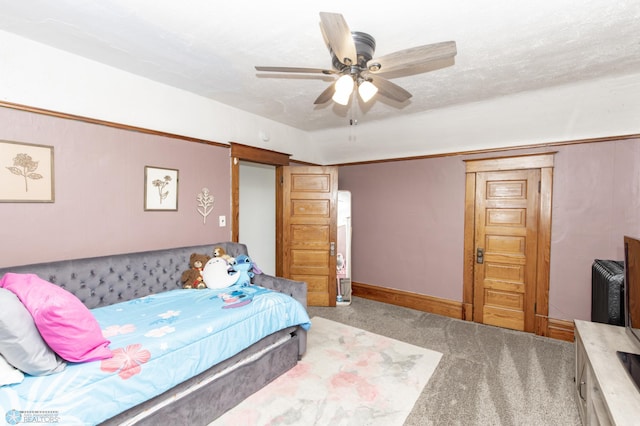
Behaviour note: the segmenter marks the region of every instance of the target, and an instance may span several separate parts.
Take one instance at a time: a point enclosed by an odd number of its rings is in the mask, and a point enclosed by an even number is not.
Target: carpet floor
[[[441,359],[441,353],[373,333],[320,317],[314,317],[308,335],[307,353],[296,366],[250,397],[211,424],[216,426],[269,425],[359,425],[402,426],[416,401]]]
[[[355,297],[350,305],[332,308],[308,307],[310,315],[325,318],[442,353],[442,358],[432,377],[422,391],[405,422],[405,426],[456,425],[540,425],[569,426],[581,424],[574,395],[574,376],[575,348],[571,343],[511,330],[459,320]]]

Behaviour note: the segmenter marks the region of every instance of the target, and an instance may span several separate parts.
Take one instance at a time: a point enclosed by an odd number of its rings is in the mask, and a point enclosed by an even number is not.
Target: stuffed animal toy
[[[192,253],[189,262],[190,269],[184,271],[181,276],[181,281],[183,284],[183,288],[188,289],[203,289],[207,287],[203,281],[202,272],[206,263],[210,258],[208,255]]]
[[[232,265],[235,261],[235,259],[231,256],[227,254],[225,250],[221,247],[215,247],[213,251],[213,256],[211,257],[218,257],[223,259],[230,265]]]
[[[239,275],[238,279],[236,283],[242,286],[247,286],[251,284],[251,279],[256,275],[253,271],[254,267],[255,266],[250,258],[246,255],[242,254],[235,258],[235,263],[231,265],[232,269],[238,273]]]
[[[208,260],[203,269],[203,280],[206,286],[210,289],[216,289],[225,288],[235,284],[239,278],[239,274],[234,272],[229,271],[230,267],[228,263],[223,259],[219,257],[213,257]]]

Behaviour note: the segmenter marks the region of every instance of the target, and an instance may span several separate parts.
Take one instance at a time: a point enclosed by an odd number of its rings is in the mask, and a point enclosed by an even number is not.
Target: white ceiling
[[[377,40],[376,57],[415,46],[451,40],[456,41],[458,52],[454,66],[414,76],[394,78],[393,82],[414,94],[409,101],[399,104],[377,97],[359,111],[359,120],[374,121],[585,80],[640,72],[640,0],[399,0],[382,2],[325,0],[321,2],[236,0],[223,2],[207,0],[0,0],[0,29],[140,75],[300,129],[310,131],[344,126],[350,111],[331,102],[318,106],[313,101],[332,82],[332,77],[319,75],[277,75],[255,72],[254,65],[330,68],[331,62],[320,31],[318,13],[322,11],[342,13],[351,30],[369,33]]]

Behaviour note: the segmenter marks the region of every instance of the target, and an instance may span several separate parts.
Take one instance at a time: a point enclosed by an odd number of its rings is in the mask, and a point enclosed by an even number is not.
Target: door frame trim
[[[540,169],[540,183],[537,263],[534,318],[534,334],[548,336],[550,256],[552,201],[552,193],[554,158],[557,151],[537,154],[503,157],[498,157],[470,160],[464,160],[466,169],[465,192],[463,275],[463,293],[462,316],[464,320],[473,321],[474,295],[475,230],[475,200],[476,172],[530,169]]]
[[[289,165],[290,158],[290,154],[282,153],[275,151],[245,145],[234,142],[230,142],[231,172],[231,241],[235,242],[239,242],[239,218],[240,206],[239,202],[240,180],[239,161],[245,161],[276,166],[276,172],[282,165]],[[281,203],[281,198],[276,192],[276,220],[278,215],[278,203]],[[276,188],[280,187],[276,181]],[[276,232],[278,225],[276,222]]]

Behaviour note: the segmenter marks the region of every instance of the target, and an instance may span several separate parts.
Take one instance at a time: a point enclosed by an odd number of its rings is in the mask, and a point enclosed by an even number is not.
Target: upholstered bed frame
[[[268,336],[250,347],[193,378],[154,398],[106,421],[103,425],[130,424],[144,425],[173,424],[206,425],[244,399],[294,366],[306,350],[306,331],[299,327],[292,327]],[[180,276],[188,266],[190,254],[198,253],[211,255],[214,247],[221,247],[232,257],[248,253],[245,244],[226,242],[214,244],[62,261],[14,267],[0,268],[0,277],[7,272],[36,274],[45,280],[61,286],[75,295],[90,309],[137,298],[181,287]],[[307,303],[307,283],[257,273],[253,280],[255,284],[291,295],[306,307]]]

